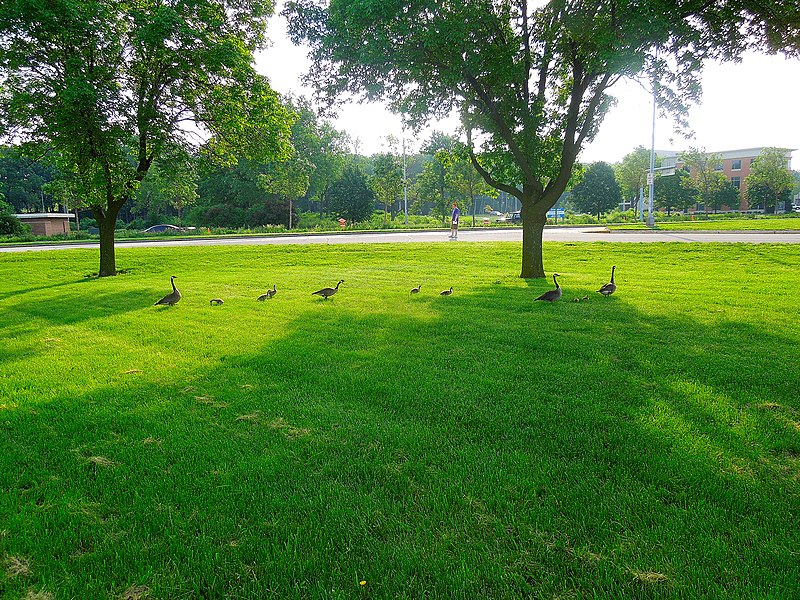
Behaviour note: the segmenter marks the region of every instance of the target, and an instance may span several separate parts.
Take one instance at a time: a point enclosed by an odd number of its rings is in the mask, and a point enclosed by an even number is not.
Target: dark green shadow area
[[[545,598],[556,597],[641,598],[788,598],[797,593],[800,498],[799,372],[772,368],[796,339],[736,322],[705,323],[689,317],[659,317],[633,308],[621,295],[582,303],[534,304],[535,290],[501,283],[445,298],[431,295],[407,300],[427,304],[426,318],[361,313],[338,300],[311,303],[276,343],[217,356],[203,369],[177,368],[170,381],[135,381],[0,413],[0,517],[0,554],[32,557],[31,576],[0,580],[0,595],[21,598],[28,589],[48,589],[58,598],[116,597],[132,585],[146,585],[155,598],[361,598]],[[41,305],[32,309],[38,318],[49,318]]]

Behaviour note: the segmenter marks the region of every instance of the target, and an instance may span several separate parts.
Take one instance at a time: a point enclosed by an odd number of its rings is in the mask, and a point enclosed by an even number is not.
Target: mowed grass
[[[800,382],[798,304],[800,246],[660,244],[545,244],[546,267],[560,273],[565,297],[556,305],[533,302],[553,281],[518,279],[520,245],[512,243],[118,249],[118,265],[126,274],[96,280],[97,252],[77,250],[0,255],[0,598],[791,598],[800,596]],[[175,308],[151,306],[168,291],[171,274],[185,297]],[[618,292],[607,300],[594,292],[609,276],[616,264]],[[322,301],[309,292],[346,280],[333,300]],[[254,299],[274,283],[279,293],[262,304]],[[219,308],[208,305],[213,296],[226,300]],[[437,295],[452,284],[453,296]]]
[[[723,231],[796,231],[800,232],[800,218],[793,216],[777,217],[738,219],[722,218],[700,219],[693,221],[662,221],[656,220],[656,228],[664,230],[700,230]],[[632,223],[623,225],[612,225],[608,228],[614,230],[625,229],[648,229],[643,223]]]

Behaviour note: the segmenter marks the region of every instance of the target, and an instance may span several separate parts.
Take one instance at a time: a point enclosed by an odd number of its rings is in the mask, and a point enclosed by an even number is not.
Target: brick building
[[[713,152],[708,152],[709,155],[716,155],[720,157],[722,164],[717,170],[722,172],[725,176],[740,192],[740,207],[732,207],[728,209],[745,211],[750,209],[745,196],[745,181],[751,170],[751,165],[760,154],[764,147]],[[656,151],[664,166],[671,165],[682,166],[679,157],[679,151]],[[789,149],[785,154],[787,168],[791,170],[791,155],[794,150]]]
[[[70,232],[70,225],[69,220],[76,218],[71,213],[23,213],[15,215],[23,224],[31,225],[33,235],[48,236]]]

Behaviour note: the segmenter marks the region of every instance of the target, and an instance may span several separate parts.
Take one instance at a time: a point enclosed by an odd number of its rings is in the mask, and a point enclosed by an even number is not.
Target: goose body
[[[277,292],[275,284],[274,284],[272,289],[268,289],[264,294],[260,295],[257,299],[259,301],[263,301],[267,299],[271,299],[276,293]]]
[[[411,294],[415,294],[420,293],[421,288],[421,284],[416,287],[412,288],[410,292]]]
[[[617,288],[614,278],[615,266],[612,266],[611,278],[610,282],[605,284],[597,291],[607,297],[615,292]]]
[[[323,297],[323,299],[327,299],[329,297],[334,295],[338,290],[340,284],[344,282],[344,280],[340,280],[334,288],[329,287],[323,288],[319,290],[312,293],[312,295],[318,295]]]
[[[175,287],[174,281],[177,277],[172,275],[170,279],[173,291],[157,301],[154,305],[167,305],[172,306],[176,304],[180,300],[182,296],[179,290]]]
[[[534,300],[541,300],[549,302],[554,302],[559,300],[562,296],[562,290],[560,286],[557,281],[557,279],[560,275],[554,272],[553,276],[553,280],[556,287],[555,289],[547,291]]]
[[[225,301],[220,298],[212,298],[210,301],[210,305],[214,306],[217,305],[222,305],[224,302]]]
[[[453,292],[453,288],[452,286],[447,290],[443,290],[445,291],[440,292],[440,295],[447,296],[451,295]]]

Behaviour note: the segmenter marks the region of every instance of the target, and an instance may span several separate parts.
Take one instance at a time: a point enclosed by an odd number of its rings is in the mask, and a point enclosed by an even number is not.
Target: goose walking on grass
[[[210,305],[213,306],[218,306],[224,304],[224,300],[220,298],[212,298],[210,301]]]
[[[559,300],[562,296],[562,290],[556,278],[560,276],[558,273],[553,273],[553,280],[556,287],[555,289],[547,291],[535,299],[536,301],[541,300],[549,302],[554,302]]]
[[[421,288],[421,284],[416,287],[412,288],[410,292],[411,294],[415,294],[420,293]]]
[[[615,266],[612,266],[611,278],[610,282],[605,284],[597,291],[607,297],[614,293],[617,288],[614,278]]]
[[[259,301],[263,301],[267,299],[272,299],[270,298],[274,297],[277,292],[275,284],[274,284],[272,289],[268,289],[264,294],[260,295],[257,299]]]
[[[453,287],[452,286],[447,290],[445,290],[439,293],[441,294],[439,295],[446,296],[452,295],[453,291]]]
[[[173,290],[170,294],[168,294],[156,302],[154,305],[167,305],[172,306],[176,304],[180,300],[182,296],[179,290],[175,287],[174,281],[177,277],[172,275],[170,279]]]
[[[327,298],[333,296],[338,290],[340,284],[344,282],[344,280],[340,280],[334,288],[329,287],[323,288],[319,290],[312,293],[312,295],[318,295],[323,297],[323,299],[327,300]]]

